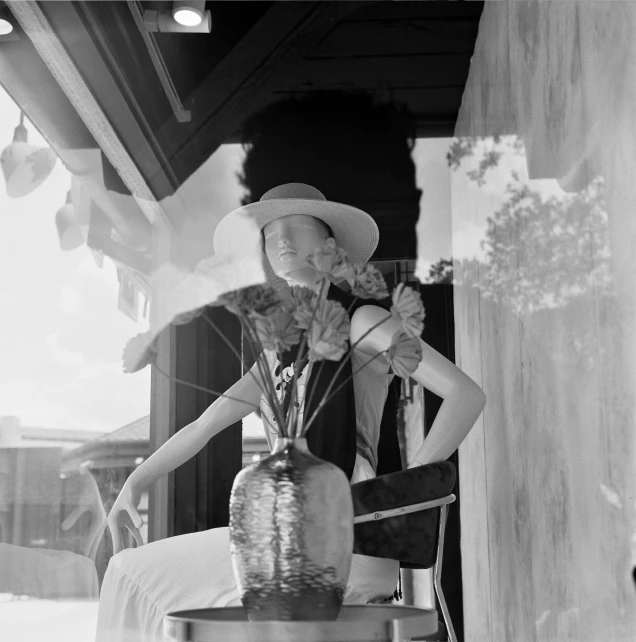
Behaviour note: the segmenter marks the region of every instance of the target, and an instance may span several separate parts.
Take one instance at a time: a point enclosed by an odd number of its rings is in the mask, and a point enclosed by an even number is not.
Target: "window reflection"
[[[611,294],[611,281],[609,233],[603,177],[596,177],[581,191],[567,194],[555,180],[530,180],[527,175],[523,142],[517,137],[482,139],[457,139],[452,146],[447,159],[454,173],[454,207],[460,210],[468,198],[481,200],[488,198],[486,219],[481,221],[481,233],[472,236],[471,246],[459,247],[456,254],[457,285],[472,284],[479,273],[479,286],[485,297],[508,305],[515,313],[527,313],[560,307],[587,295]]]
[[[624,609],[615,621],[613,600],[627,604],[632,598],[626,579],[629,565],[628,547],[602,551],[606,540],[623,531],[629,510],[626,501],[630,421],[634,398],[627,367],[632,339],[627,333],[616,281],[616,246],[611,240],[605,176],[591,176],[574,191],[566,192],[557,179],[532,179],[528,174],[524,144],[517,136],[455,139],[448,158],[452,173],[453,261],[439,261],[437,272],[453,279],[455,291],[456,340],[465,370],[480,379],[489,399],[482,431],[477,430],[466,447],[461,474],[472,480],[483,473],[488,492],[479,484],[474,490],[473,502],[486,497],[485,511],[464,510],[463,518],[479,520],[497,540],[497,553],[488,572],[503,574],[491,584],[495,601],[515,573],[523,568],[543,578],[539,593],[527,585],[520,589],[511,628],[523,627],[522,611],[535,620],[537,636],[561,638],[566,630],[589,631],[592,640],[611,618],[618,632],[627,632],[629,617]],[[463,540],[464,562],[472,575],[484,552],[470,553],[478,542],[471,538]],[[467,613],[476,608],[475,598],[467,601]],[[521,550],[527,562],[514,561]],[[470,497],[464,494],[464,506],[471,507]],[[594,582],[584,581],[594,569]]]
[[[459,365],[484,386],[489,400],[483,423],[470,435],[461,470],[466,621],[490,639],[566,638],[583,631],[591,640],[632,632],[633,585],[625,581],[634,563],[626,530],[633,529],[634,340],[634,92],[633,74],[635,13],[632,3],[487,3],[473,53],[480,2],[470,18],[445,20],[418,15],[410,3],[377,3],[375,18],[357,21],[352,15],[333,28],[356,29],[365,37],[354,40],[336,32],[298,48],[282,72],[244,83],[226,68],[222,84],[209,74],[269,8],[252,3],[248,16],[232,13],[231,3],[218,3],[232,26],[225,39],[214,39],[212,59],[203,40],[188,42],[163,34],[160,47],[184,99],[193,90],[195,123],[164,121],[171,116],[165,93],[141,63],[122,70],[118,79],[129,93],[113,102],[119,107],[139,100],[129,120],[112,123],[115,135],[137,124],[127,160],[145,166],[148,182],[170,194],[160,206],[180,226],[171,237],[170,260],[187,270],[209,255],[213,226],[246,195],[238,175],[244,151],[236,144],[223,144],[210,158],[206,146],[235,139],[255,87],[267,88],[253,103],[348,84],[346,70],[371,59],[362,76],[368,87],[399,102],[412,100],[435,127],[436,110],[464,92],[456,139],[417,139],[404,155],[415,161],[420,196],[417,263],[403,266],[406,279],[454,287],[455,337]],[[0,43],[10,55],[0,72],[18,76],[15,51],[25,51],[25,70],[40,72],[54,100],[33,110],[81,148],[64,149],[65,163],[58,162],[32,193],[13,201],[0,186],[0,602],[1,613],[14,613],[12,639],[21,639],[27,622],[33,638],[51,639],[42,618],[59,600],[94,601],[68,610],[67,626],[59,618],[54,628],[63,640],[90,639],[94,629],[95,599],[112,550],[104,519],[129,475],[150,453],[149,368],[125,377],[121,371],[121,350],[128,339],[147,328],[152,232],[147,203],[137,203],[112,165],[102,166],[102,154],[22,29]],[[377,206],[376,216],[415,221],[419,195],[409,173],[409,198],[400,203],[386,196],[388,168],[371,180],[365,165],[349,162],[341,152],[321,164],[332,172],[334,185],[354,167],[360,205]],[[116,45],[98,16],[128,15],[123,3],[101,3],[93,15],[83,3],[66,3],[62,16],[93,17],[95,56],[101,52],[115,68],[140,37],[132,21],[122,32],[130,49]],[[261,420],[254,414],[243,423],[243,466],[267,452]],[[8,144],[19,121],[20,109],[0,90],[0,145]],[[368,55],[376,47],[364,23],[407,27],[405,37],[378,39],[383,51]],[[405,384],[405,395],[417,402],[401,411],[414,432],[423,423],[424,402]],[[455,57],[450,80],[428,63],[432,46]],[[184,484],[193,518],[185,523],[204,525],[205,501]],[[102,78],[88,78],[79,47],[71,56],[98,97],[107,85]],[[379,145],[362,135],[360,158],[375,161]],[[140,502],[144,539],[151,519],[147,493]],[[37,179],[51,168],[41,153],[31,163]],[[310,84],[296,72],[305,53],[312,69]],[[262,166],[278,153],[278,122]],[[325,139],[317,127],[304,150],[320,148]],[[316,64],[338,72],[339,81],[321,78]],[[30,143],[48,145],[27,119]],[[413,12],[413,17],[390,20],[390,10]],[[281,154],[291,172],[298,162],[294,154]],[[177,74],[183,60],[194,65],[189,73]]]
[[[543,343],[560,363],[590,369],[598,366],[608,347],[597,343],[597,325],[601,319],[611,319],[616,314],[604,180],[599,175],[580,191],[566,193],[555,179],[528,179],[523,141],[517,137],[492,137],[487,139],[457,138],[450,147],[448,162],[453,175],[453,197],[455,255],[452,267],[449,261],[441,261],[435,268],[442,279],[451,277],[457,288],[477,288],[484,301],[527,321],[531,319],[537,330],[535,338],[539,345]],[[568,318],[568,332],[557,345],[549,346],[547,336],[538,329]]]
[[[150,381],[148,372],[125,376],[121,368],[121,351],[127,337],[148,324],[143,289],[131,268],[86,247],[86,228],[76,224],[77,243],[68,241],[69,217],[60,219],[59,211],[82,217],[90,214],[90,190],[58,161],[51,172],[29,193],[14,199],[6,193],[4,181],[0,187],[0,208],[3,232],[0,239],[0,282],[1,300],[0,363],[0,609],[4,638],[84,641],[93,637],[99,587],[113,549],[106,531],[106,516],[110,505],[138,459],[148,456]],[[11,142],[21,110],[0,88],[0,147]],[[23,119],[30,144],[47,150],[48,143],[28,119]],[[140,512],[146,523],[148,500],[144,496]]]

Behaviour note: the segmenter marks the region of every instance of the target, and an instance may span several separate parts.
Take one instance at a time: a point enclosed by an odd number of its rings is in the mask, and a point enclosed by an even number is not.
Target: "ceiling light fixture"
[[[189,27],[196,27],[203,21],[205,12],[205,0],[176,0],[173,4],[172,14],[175,21],[184,26]]]
[[[141,7],[140,14],[142,17],[142,25],[145,31],[150,34],[155,33],[179,33],[184,34],[207,33],[211,33],[211,12],[207,9],[203,14],[203,18],[200,23],[194,26],[186,26],[177,22],[170,11],[145,10]],[[128,0],[129,4],[137,8],[141,6],[139,0]]]
[[[18,198],[28,194],[38,187],[50,174],[55,164],[57,157],[54,151],[50,148],[34,146],[28,143],[28,134],[24,122],[24,113],[21,113],[19,125],[15,128],[13,143],[4,149],[0,157],[0,166],[6,182],[6,193],[11,198]]]
[[[57,212],[55,218],[55,222],[58,234],[60,249],[64,251],[70,251],[83,245],[86,241],[88,233],[88,223],[80,220],[81,217],[73,201],[71,189],[67,194],[66,203]]]

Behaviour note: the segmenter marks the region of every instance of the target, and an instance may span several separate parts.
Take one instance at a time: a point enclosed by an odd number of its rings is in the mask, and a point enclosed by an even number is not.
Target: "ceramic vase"
[[[264,459],[243,469],[235,479],[230,500],[230,535],[232,563],[242,601],[249,620],[335,620],[341,608],[350,570],[353,546],[353,508],[349,482],[341,468],[311,455],[305,439],[277,439],[272,454]]]

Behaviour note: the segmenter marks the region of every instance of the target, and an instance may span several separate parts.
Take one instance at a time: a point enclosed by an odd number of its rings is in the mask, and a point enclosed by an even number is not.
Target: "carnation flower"
[[[415,371],[421,360],[422,356],[422,349],[419,339],[409,336],[405,331],[398,331],[393,338],[387,354],[391,370],[398,376],[402,378],[408,378]]]
[[[139,334],[129,340],[126,345],[123,352],[123,371],[126,373],[133,373],[141,370],[150,364],[155,363],[157,354],[152,332],[151,330]]]
[[[352,292],[356,297],[365,298],[382,299],[388,297],[389,294],[386,283],[380,271],[372,265],[366,264],[357,264],[353,266],[352,274],[348,280],[352,288]]]
[[[322,247],[314,249],[306,258],[307,263],[313,267],[320,275],[332,281],[337,282],[347,279],[351,273],[352,267],[349,262],[347,253],[341,248],[337,247],[333,238],[329,238]]]
[[[418,338],[423,331],[424,325],[425,310],[419,294],[411,288],[401,283],[395,289],[392,296],[393,304],[391,308],[391,313],[394,318],[400,322],[405,332],[412,337]]]
[[[295,326],[293,316],[288,310],[282,309],[278,309],[265,316],[259,316],[254,319],[254,323],[257,335],[264,349],[271,350],[278,352],[285,352],[295,345],[299,343],[301,334],[300,330]]]
[[[339,343],[331,340],[331,337],[324,337],[326,338],[313,341],[310,339],[309,361],[316,361],[327,360],[332,361],[340,361],[344,356],[347,350],[347,343]]]
[[[287,307],[291,312],[295,320],[297,327],[304,330],[308,328],[312,318],[314,309],[316,305],[317,297],[316,293],[312,290],[306,287],[300,286],[292,286],[289,291],[289,296],[285,303]]]
[[[328,360],[339,361],[347,351],[350,334],[350,321],[347,312],[340,303],[329,300],[323,300],[319,306],[312,324],[307,332],[308,356],[310,361]]]
[[[285,299],[285,304],[289,310],[293,311],[303,307],[310,309],[314,308],[318,299],[318,295],[313,290],[302,285],[293,285],[288,289],[288,293]]]
[[[247,315],[251,314],[262,315],[266,315],[276,306],[281,302],[278,293],[271,286],[265,285],[255,285],[226,293],[219,297],[216,303],[222,305],[235,314],[240,315]]]
[[[303,304],[314,305],[317,298],[316,293],[310,288],[303,286],[294,285],[289,288],[288,300],[291,306],[295,308]]]

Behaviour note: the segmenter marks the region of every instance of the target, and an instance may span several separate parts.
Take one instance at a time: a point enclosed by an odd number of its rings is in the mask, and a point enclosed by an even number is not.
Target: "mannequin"
[[[226,392],[229,397],[219,397],[192,423],[184,427],[135,470],[126,482],[108,517],[115,554],[121,550],[120,527],[129,528],[139,547],[143,544],[139,531],[141,520],[137,508],[142,494],[153,482],[176,468],[196,454],[209,440],[227,427],[247,416],[261,401],[258,370],[255,366]],[[267,259],[273,278],[284,279],[288,285],[299,285],[316,289],[320,284],[317,273],[305,260],[306,255],[332,236],[340,246],[344,236],[322,212],[315,216],[307,213],[288,213],[303,197],[304,211],[310,212],[314,198],[325,199],[317,190],[297,184],[291,191],[280,190],[271,197],[275,206],[296,190],[291,207],[283,207],[261,226],[261,248]],[[422,341],[422,358],[411,378],[442,398],[443,404],[427,437],[409,465],[413,467],[446,459],[454,452],[472,427],[485,405],[485,395],[475,382],[449,361]],[[387,350],[394,334],[400,330],[400,324],[384,309],[376,305],[364,305],[356,310],[351,319],[351,345],[358,342],[355,349],[366,360]],[[359,572],[361,585],[379,582],[386,575],[397,578],[397,561],[366,558],[374,563],[365,570]],[[99,640],[120,640],[109,625],[107,612],[116,611],[100,605]],[[376,476],[373,467],[358,455],[351,483]],[[133,563],[135,554],[144,549],[163,545],[168,539],[123,553],[129,555],[128,563]],[[205,536],[224,529],[213,530],[169,539],[176,540]],[[191,608],[226,604],[191,604],[180,602],[177,608]],[[376,230],[375,223],[360,218],[355,223],[366,222],[371,231]],[[348,602],[367,601],[369,597],[350,597]],[[357,572],[354,559],[352,577]],[[227,245],[227,239],[223,239],[222,245]],[[384,596],[392,594],[393,587]],[[386,371],[379,376],[388,377]],[[106,582],[103,590],[109,590]],[[261,201],[269,199],[266,194]]]
[[[175,469],[193,456],[216,434],[247,416],[258,405],[261,393],[255,379],[259,373],[254,365],[251,370],[227,391],[227,395],[244,400],[244,404],[224,397],[218,398],[196,421],[183,428],[134,471],[125,484],[108,517],[115,553],[121,550],[120,526],[125,526],[132,532],[138,545],[142,544],[140,533],[141,521],[137,509],[142,493],[156,480]],[[421,340],[423,358],[411,378],[444,400],[427,437],[408,466],[412,467],[445,460],[454,452],[472,427],[485,406],[486,398],[479,386],[456,366]],[[264,229],[265,251],[276,274],[292,284],[315,288],[317,283],[315,271],[304,262],[304,256],[328,238],[328,232],[319,219],[305,215],[290,215],[268,224]],[[356,349],[370,356],[387,349],[395,332],[399,330],[398,323],[383,308],[368,305],[358,309],[353,316],[351,326],[351,344],[355,343],[384,317],[388,320],[377,327],[360,342]],[[287,247],[289,252],[280,252]]]

